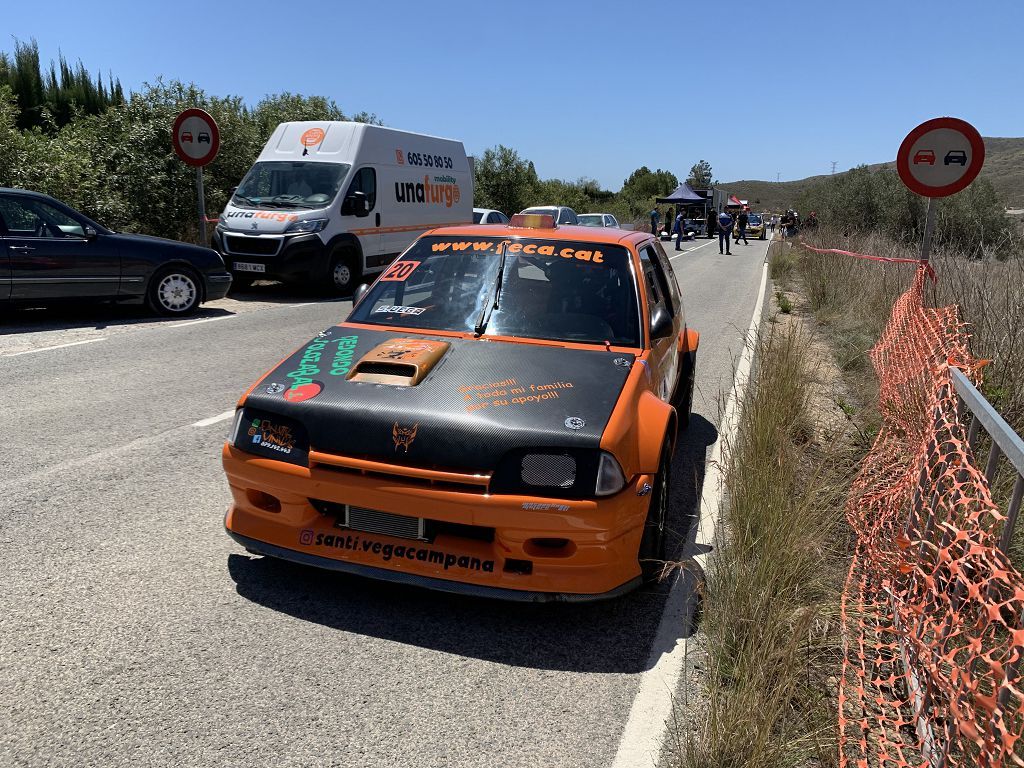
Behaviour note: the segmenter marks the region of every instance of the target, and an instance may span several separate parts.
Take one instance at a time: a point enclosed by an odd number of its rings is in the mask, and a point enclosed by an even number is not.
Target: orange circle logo
[[[305,131],[301,136],[300,140],[303,145],[308,147],[316,145],[323,141],[325,134],[324,130],[320,128],[312,128]]]

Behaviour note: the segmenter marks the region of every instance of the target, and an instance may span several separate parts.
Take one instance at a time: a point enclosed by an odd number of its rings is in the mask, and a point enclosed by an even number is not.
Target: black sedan
[[[112,232],[48,195],[22,190],[0,188],[0,307],[6,303],[31,304],[73,299],[95,299],[147,304],[156,313],[177,317],[193,313],[202,302],[223,298],[231,285],[231,276],[219,255],[211,249],[161,238]]]

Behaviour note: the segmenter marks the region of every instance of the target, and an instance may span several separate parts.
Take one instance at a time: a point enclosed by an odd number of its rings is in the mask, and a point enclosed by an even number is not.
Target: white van
[[[258,159],[235,190],[216,227],[213,244],[233,274],[236,286],[260,278],[312,283],[343,294],[353,289],[363,276],[379,272],[423,232],[434,227],[472,223],[473,178],[462,142],[355,122],[309,121],[282,123],[274,131]]]

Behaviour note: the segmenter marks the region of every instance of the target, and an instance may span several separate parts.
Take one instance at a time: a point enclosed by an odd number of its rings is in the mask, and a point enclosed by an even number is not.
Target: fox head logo
[[[418,423],[413,425],[411,428],[405,427],[400,427],[397,421],[394,424],[392,434],[396,453],[401,446],[406,454],[409,448],[416,437],[418,428]]]

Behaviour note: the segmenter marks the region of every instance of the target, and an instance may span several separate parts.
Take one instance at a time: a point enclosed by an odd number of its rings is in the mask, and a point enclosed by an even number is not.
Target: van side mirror
[[[349,194],[345,199],[342,206],[341,215],[354,215],[358,217],[364,217],[369,215],[370,211],[370,204],[365,192],[360,191],[356,191]]]
[[[651,318],[650,329],[651,338],[656,339],[663,338],[672,334],[672,318],[667,311],[662,306],[655,309]]]
[[[369,285],[365,283],[361,283],[356,289],[353,296],[353,309],[357,306],[369,291]]]

